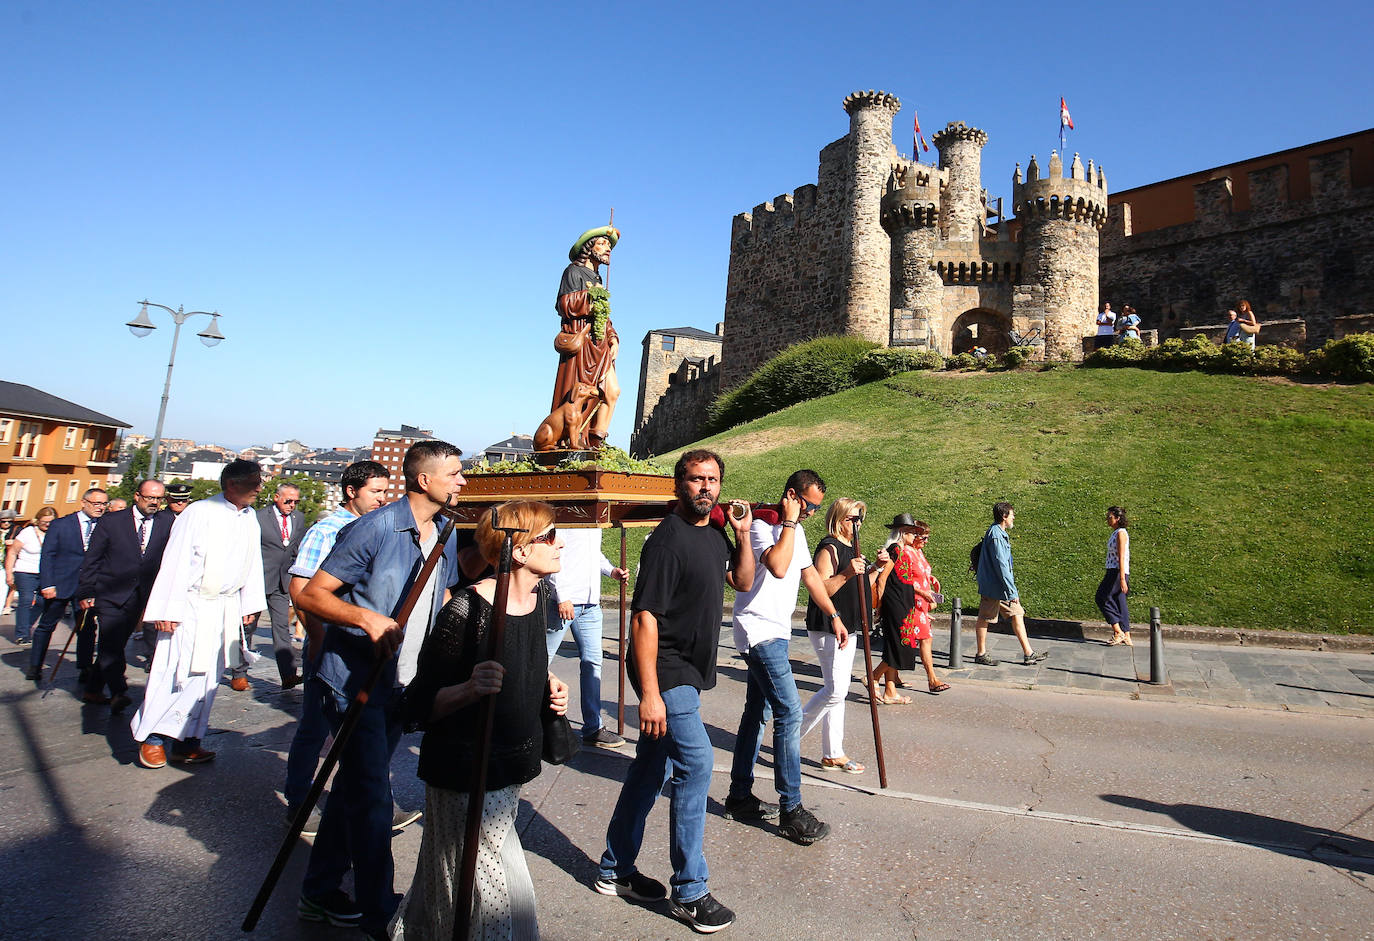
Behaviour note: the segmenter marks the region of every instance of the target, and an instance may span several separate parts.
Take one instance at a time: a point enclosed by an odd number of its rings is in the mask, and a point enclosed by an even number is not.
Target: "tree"
[[[121,498],[127,501],[132,499],[136,492],[139,485],[146,477],[150,468],[150,448],[147,444],[136,449],[133,453],[130,464],[124,473],[119,484],[109,490],[108,495],[112,498]]]
[[[298,487],[301,501],[297,508],[304,514],[306,525],[312,525],[321,514],[325,505],[326,493],[326,485],[321,481],[315,480],[303,475],[282,476],[274,480],[266,481],[254,507],[262,508],[271,504],[278,486],[282,484],[288,484]]]

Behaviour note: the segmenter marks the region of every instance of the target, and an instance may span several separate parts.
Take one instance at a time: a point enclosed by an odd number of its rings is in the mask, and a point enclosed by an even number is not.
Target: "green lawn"
[[[1374,554],[1370,511],[1374,504],[1374,386],[1315,386],[1235,376],[1154,372],[1127,368],[979,373],[910,373],[789,408],[701,442],[727,459],[724,496],[773,501],[790,470],[811,466],[827,480],[830,496],[856,495],[870,506],[863,547],[872,555],[892,514],[907,510],[933,527],[927,553],[947,596],[961,595],[967,608],[976,603],[976,584],[967,570],[968,550],[989,524],[991,503],[1006,498],[1018,508],[1012,543],[1019,589],[1030,616],[1100,619],[1092,597],[1101,575],[1107,535],[1103,512],[1111,503],[1126,506],[1132,519],[1133,619],[1145,623],[1150,605],[1160,606],[1166,623],[1374,634]],[[820,514],[805,526],[812,547],[824,531]],[[606,547],[612,560],[618,552],[618,534],[607,534]],[[631,531],[631,554],[636,556],[644,532]]]

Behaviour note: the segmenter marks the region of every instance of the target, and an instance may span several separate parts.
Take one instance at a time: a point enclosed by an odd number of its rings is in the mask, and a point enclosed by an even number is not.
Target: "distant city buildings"
[[[13,510],[21,518],[30,519],[40,507],[50,506],[61,516],[78,509],[82,495],[89,488],[107,486],[109,474],[116,467],[118,430],[130,427],[127,423],[22,383],[0,381],[0,477],[3,481],[0,508]]]
[[[371,459],[380,463],[387,468],[390,478],[386,501],[392,502],[405,494],[405,483],[403,471],[403,462],[405,453],[411,445],[417,441],[435,438],[433,431],[402,424],[398,430],[379,429],[376,433],[373,444]]]
[[[491,464],[506,462],[522,462],[531,460],[533,455],[533,444],[532,435],[514,434],[508,438],[488,446],[480,455],[479,459]]]

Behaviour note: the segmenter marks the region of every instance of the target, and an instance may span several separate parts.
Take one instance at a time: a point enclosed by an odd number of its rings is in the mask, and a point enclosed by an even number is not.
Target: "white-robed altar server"
[[[199,764],[213,759],[215,753],[202,749],[199,741],[208,728],[209,715],[227,657],[235,662],[241,655],[240,633],[266,605],[259,540],[260,530],[252,505],[262,486],[260,467],[252,461],[236,460],[227,465],[221,476],[222,494],[192,504],[175,520],[143,620],[154,622],[159,634],[143,703],[132,721],[133,738],[140,743],[138,761],[144,768],[163,768],[168,761]],[[168,739],[178,740],[169,750],[165,745]]]

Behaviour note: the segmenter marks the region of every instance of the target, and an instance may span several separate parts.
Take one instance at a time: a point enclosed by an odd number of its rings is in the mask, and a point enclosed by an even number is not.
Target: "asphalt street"
[[[1034,638],[1052,655],[1036,668],[1011,663],[1012,638],[994,634],[991,646],[1004,665],[951,671],[936,663],[954,688],[935,697],[916,684],[911,705],[879,707],[888,788],[880,788],[870,711],[860,683],[851,686],[846,723],[846,751],[869,767],[861,776],[821,772],[817,733],[803,741],[804,800],[834,831],[814,847],[796,846],[767,825],[742,825],[721,815],[745,677],[726,628],[720,637],[718,686],[704,695],[703,714],[718,751],[705,839],[713,892],[739,916],[724,937],[909,939],[1118,938],[1374,938],[1374,656],[1174,642],[1167,649],[1169,684],[1149,684],[1147,648],[1107,648],[1090,636]],[[147,771],[136,765],[127,720],[78,702],[70,662],[49,695],[21,678],[27,651],[0,639],[0,701],[9,720],[0,724],[0,936],[7,938],[233,938],[286,828],[280,788],[300,694],[280,691],[270,657],[255,666],[247,694],[220,688],[206,745],[219,753],[212,764]],[[519,825],[538,895],[542,936],[547,939],[685,939],[693,934],[665,910],[596,895],[589,887],[631,746],[582,752],[568,766],[547,769],[523,791]],[[311,941],[359,935],[297,921],[295,903],[309,840],[302,841],[254,936]],[[662,881],[668,876],[666,799],[650,817],[639,868]],[[422,806],[424,786],[413,776],[420,737],[405,738],[392,773],[400,804]],[[408,887],[424,821],[394,838],[398,892]],[[803,699],[819,686],[811,646],[799,630],[790,647]],[[608,613],[605,700],[615,728],[615,614]],[[577,693],[575,651],[568,641],[554,664]],[[766,747],[754,792],[773,797]],[[627,735],[635,736],[633,694],[626,708]],[[137,702],[144,673],[130,669]]]

